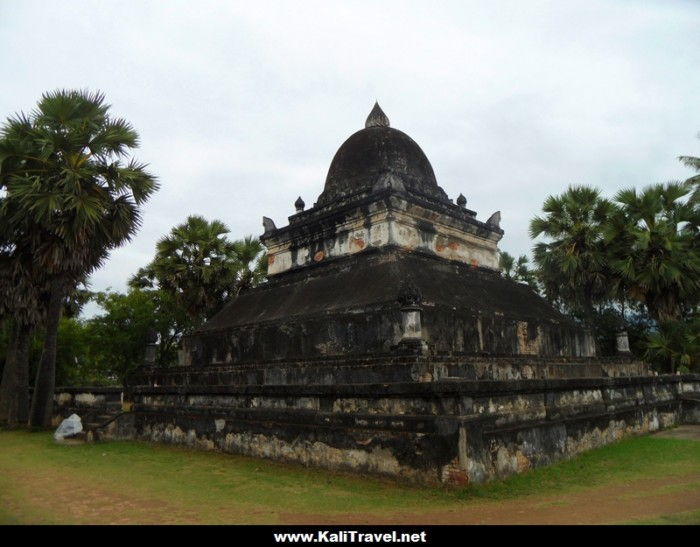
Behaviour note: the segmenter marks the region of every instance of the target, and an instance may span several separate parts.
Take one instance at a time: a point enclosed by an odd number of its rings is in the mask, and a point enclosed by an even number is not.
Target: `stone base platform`
[[[133,411],[110,426],[109,437],[173,443],[354,472],[382,475],[423,484],[457,484],[480,483],[543,465],[631,435],[645,433],[700,419],[697,395],[700,391],[700,375],[650,375],[640,363],[623,362],[504,359],[480,357],[444,360],[405,357],[385,361],[278,364],[142,371],[132,378],[125,396],[133,401]],[[98,410],[100,394],[90,393],[89,388],[63,388],[56,391],[57,415]],[[116,395],[103,394],[105,403]]]
[[[626,358],[605,359],[522,356],[491,356],[437,357],[415,355],[343,358],[323,358],[300,361],[262,362],[248,364],[175,367],[164,369],[142,369],[129,380],[134,385],[241,385],[356,384],[410,382],[427,382],[456,379],[479,380],[507,380],[637,376],[648,376],[653,374],[645,363]]]

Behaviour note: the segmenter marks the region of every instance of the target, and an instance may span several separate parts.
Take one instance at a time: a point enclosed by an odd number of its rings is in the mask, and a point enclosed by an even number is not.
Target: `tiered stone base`
[[[479,483],[549,463],[619,439],[627,435],[644,433],[700,418],[693,395],[700,392],[700,375],[652,376],[637,362],[529,360],[525,358],[458,358],[442,360],[406,357],[383,360],[291,363],[143,371],[132,379],[126,395],[134,401],[133,412],[119,419],[110,433],[113,437],[168,442],[336,469],[390,476],[420,483]],[[79,388],[57,391],[57,412],[64,415],[75,410],[80,414]],[[81,400],[102,404],[84,394]]]

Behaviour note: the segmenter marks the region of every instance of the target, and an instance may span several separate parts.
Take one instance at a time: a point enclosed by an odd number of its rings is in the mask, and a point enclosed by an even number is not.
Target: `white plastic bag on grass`
[[[54,434],[54,439],[58,441],[62,440],[67,437],[80,433],[83,429],[81,419],[77,414],[73,414],[62,421]]]

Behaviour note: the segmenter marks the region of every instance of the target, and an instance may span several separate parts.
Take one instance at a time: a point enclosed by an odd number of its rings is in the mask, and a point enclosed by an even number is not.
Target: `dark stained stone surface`
[[[391,354],[401,332],[401,313],[398,298],[402,283],[409,279],[422,293],[423,323],[427,343],[436,354],[478,354],[511,355],[519,353],[517,322],[527,322],[528,337],[535,338],[541,327],[540,355],[573,355],[581,329],[551,307],[527,286],[504,279],[495,272],[470,267],[463,264],[393,249],[389,251],[366,251],[350,257],[288,273],[240,296],[204,325],[190,340],[189,347],[194,349],[194,361],[200,364],[215,362],[245,363],[254,361],[356,355]]]
[[[327,312],[356,311],[378,307],[399,308],[398,296],[402,282],[410,279],[420,289],[426,307],[443,306],[486,315],[500,313],[525,320],[532,319],[567,323],[566,318],[552,308],[526,285],[508,280],[493,272],[453,262],[396,251],[386,253],[370,252],[339,260],[334,264],[321,265],[289,274],[243,294],[205,324],[202,330],[212,330],[264,321],[281,320]]]
[[[387,126],[373,125],[354,133],[341,146],[334,157],[328,172],[324,190],[318,200],[317,205],[325,205],[338,199],[362,193],[370,193],[383,177],[393,175],[396,184],[402,184],[407,191],[429,196],[436,199],[447,201],[447,195],[438,185],[431,165],[424,153],[415,141],[403,132]]]
[[[688,418],[684,397],[698,393],[700,375],[594,377],[492,381],[448,381],[314,385],[310,382],[296,385],[242,385],[222,374],[201,378],[208,370],[178,370],[144,371],[122,395],[133,404],[133,412],[123,414],[102,432],[105,438],[143,439],[278,459],[329,468],[384,475],[415,482],[462,485],[500,478],[558,460],[626,437],[678,425]],[[54,413],[56,420],[74,413],[87,417],[111,410],[121,397],[117,391],[104,400],[104,390],[58,388]],[[167,386],[167,375],[177,375],[180,381]]]
[[[379,126],[390,127],[390,121],[377,102],[375,104],[368,117],[365,123],[365,127],[370,127]]]

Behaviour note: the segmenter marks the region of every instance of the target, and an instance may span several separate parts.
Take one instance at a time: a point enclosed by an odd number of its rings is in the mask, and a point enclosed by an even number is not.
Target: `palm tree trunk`
[[[680,312],[680,307],[672,302],[664,302],[663,304],[657,307],[657,317],[659,322],[677,321],[680,320],[681,315]]]
[[[621,297],[620,301],[621,305],[621,328],[626,331],[627,327],[626,316],[625,307],[626,309],[625,303],[625,299]]]
[[[595,353],[598,357],[600,354],[600,350],[596,330],[595,313],[595,309],[592,302],[592,288],[587,286],[584,290],[584,299],[583,303],[584,319],[585,325],[593,339]]]
[[[46,330],[41,359],[38,367],[31,408],[29,425],[33,427],[48,428],[51,424],[51,418],[53,407],[53,400],[55,388],[55,372],[57,345],[57,333],[62,307],[62,302],[64,294],[64,284],[60,278],[52,282],[47,311]]]
[[[29,394],[29,361],[30,345],[32,338],[33,326],[29,325],[21,325],[20,330],[16,358],[17,396],[17,425],[24,427],[28,426],[30,405]]]
[[[3,373],[2,384],[0,388],[0,422],[10,427],[27,426],[29,409],[28,388],[28,366],[29,348],[32,327],[18,322],[14,327]]]
[[[15,405],[15,399],[17,388],[16,384],[17,378],[16,370],[17,368],[17,351],[19,326],[16,322],[12,327],[10,331],[9,343],[5,360],[0,388],[0,424],[9,426],[13,408]]]

